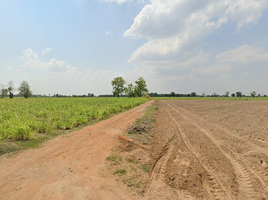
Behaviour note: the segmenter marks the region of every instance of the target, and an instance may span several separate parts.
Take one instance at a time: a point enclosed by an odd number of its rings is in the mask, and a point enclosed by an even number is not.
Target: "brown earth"
[[[0,199],[228,199],[236,199],[240,200],[249,199],[267,199],[268,195],[268,101],[194,101],[158,100],[158,111],[154,131],[154,136],[151,140],[149,145],[137,145],[122,136],[128,125],[133,123],[137,117],[141,116],[151,101],[132,110],[83,129],[53,140],[40,149],[28,150],[8,158],[4,156],[0,157]],[[115,155],[122,158],[122,163],[110,166],[109,162],[104,159],[111,155]],[[111,172],[123,166],[127,173],[120,176]],[[140,165],[149,165],[151,170],[147,174],[139,169]],[[127,179],[128,173],[133,169],[131,179]],[[120,135],[120,141],[116,135]],[[125,160],[131,160],[131,164]]]
[[[266,199],[268,195],[268,136],[267,132],[268,128],[268,101],[176,101],[170,100],[168,101],[158,101],[159,110],[156,124],[154,137],[151,142],[151,152],[153,152],[152,160],[151,181],[148,187],[146,194],[147,199],[238,199]]]

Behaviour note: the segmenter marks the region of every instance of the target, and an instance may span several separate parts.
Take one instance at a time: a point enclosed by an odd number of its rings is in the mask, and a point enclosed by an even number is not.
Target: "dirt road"
[[[78,131],[73,132],[65,136],[57,138],[48,142],[43,148],[28,150],[8,158],[5,156],[0,157],[0,200],[20,199],[21,200],[55,199],[59,200],[74,199],[128,199],[132,194],[118,183],[112,175],[105,173],[105,158],[109,156],[112,148],[118,145],[117,135],[123,134],[124,130],[146,111],[146,107],[153,102],[150,101],[142,105],[127,112],[115,116],[107,120],[102,121],[92,126],[86,127]]]
[[[152,160],[155,160],[152,165],[151,180],[146,193],[146,199],[243,199],[266,199],[268,196],[268,133],[267,135],[268,126],[267,122],[268,118],[268,101],[158,101],[159,107],[159,111],[155,130],[156,130],[151,146]]]

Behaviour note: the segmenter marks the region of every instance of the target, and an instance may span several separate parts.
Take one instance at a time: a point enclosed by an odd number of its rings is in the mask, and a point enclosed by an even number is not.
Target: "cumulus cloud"
[[[21,59],[23,62],[23,67],[28,68],[37,68],[43,71],[48,71],[61,72],[65,71],[72,70],[72,69],[71,65],[67,65],[67,62],[65,61],[59,61],[54,58],[52,58],[49,62],[45,62],[39,59],[39,57],[35,51],[31,48],[27,48],[29,49],[23,51],[23,55],[21,58]],[[48,52],[52,49],[46,48],[48,49],[47,52]]]
[[[45,48],[47,49],[43,49],[42,55],[43,55],[50,52],[52,49],[53,48]]]
[[[23,62],[23,67],[28,68],[37,68],[39,66],[40,62],[38,58],[38,56],[32,48],[28,48],[28,49],[23,51],[23,57],[21,57],[21,58]]]
[[[217,55],[216,58],[221,62],[241,62],[246,63],[251,62],[268,60],[268,53],[264,53],[264,49],[247,45],[242,45],[244,46],[241,46],[231,50],[223,52]]]
[[[256,24],[260,18],[263,11],[268,7],[268,0],[225,0],[221,1],[215,0],[206,0],[202,1],[190,0],[151,0],[150,4],[146,5],[136,17],[132,25],[124,34],[124,36],[139,38],[145,38],[149,40],[144,45],[140,47],[133,53],[128,61],[134,64],[146,64],[151,61],[158,60],[159,64],[172,60],[176,60],[187,59],[201,51],[200,47],[202,39],[213,33],[229,21],[236,21],[238,29],[242,28],[243,26]]]

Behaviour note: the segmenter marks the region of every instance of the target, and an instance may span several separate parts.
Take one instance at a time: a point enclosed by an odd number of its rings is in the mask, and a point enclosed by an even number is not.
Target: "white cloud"
[[[210,67],[203,66],[201,67],[193,68],[193,70],[191,71],[199,73],[203,75],[211,75],[219,73],[222,73],[231,69],[231,65],[229,64],[221,64],[223,65],[218,65]]]
[[[268,0],[225,0],[221,1],[215,0],[206,0],[202,1],[190,0],[151,0],[151,4],[146,5],[136,17],[132,26],[123,35],[136,38],[144,38],[149,39],[147,43],[140,47],[133,53],[128,61],[133,64],[145,64],[152,61],[158,60],[159,65],[170,60],[180,60],[183,54],[188,54],[190,57],[184,56],[184,60],[193,56],[201,50],[201,45],[202,39],[213,33],[220,28],[226,23],[231,20],[237,22],[237,27],[240,28],[247,25],[253,25],[259,21],[261,14],[268,6]]]
[[[17,71],[18,72],[22,70],[18,69],[14,69],[8,66],[6,68],[11,71]]]
[[[98,0],[96,1],[105,2],[115,2],[119,4],[122,4],[133,0]]]
[[[113,35],[113,31],[108,31],[107,30],[106,35]]]
[[[251,62],[268,60],[268,53],[264,53],[264,49],[247,45],[242,45],[244,46],[236,47],[238,48],[232,50],[226,51],[217,55],[216,58],[221,62],[236,62],[234,61],[246,63]]]
[[[50,52],[52,49],[53,48],[45,48],[47,49],[43,49],[42,55],[43,55]]]
[[[23,62],[23,67],[30,68],[37,68],[43,71],[50,71],[59,72],[68,71],[72,70],[72,69],[71,65],[67,65],[67,62],[65,61],[59,61],[54,58],[52,58],[49,62],[45,62],[40,60],[38,55],[37,54],[32,48],[28,48],[28,49],[23,51],[23,57],[21,57],[21,58]]]
[[[32,48],[28,48],[28,49],[23,51],[23,57],[21,57],[21,58],[24,63],[23,62],[23,67],[28,68],[36,68],[38,67],[40,62],[38,58],[38,55],[34,52]]]

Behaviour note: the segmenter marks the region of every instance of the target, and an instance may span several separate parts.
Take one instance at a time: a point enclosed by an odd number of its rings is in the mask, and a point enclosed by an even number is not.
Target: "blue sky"
[[[268,94],[268,0],[206,0],[202,1],[190,0],[65,0],[57,1],[53,0],[41,1],[0,0],[0,83],[6,84],[12,79],[18,88],[21,81],[28,80],[35,94],[82,94],[93,93],[97,95],[111,93],[111,80],[117,76],[123,76],[130,84],[142,75],[147,82],[149,92],[168,93],[172,91],[178,93],[188,93],[193,92],[211,94],[215,92],[223,95],[227,90],[231,93],[239,91],[246,95],[254,90],[261,94]]]

